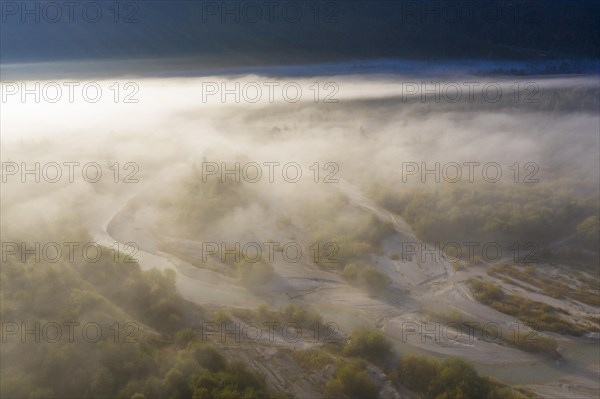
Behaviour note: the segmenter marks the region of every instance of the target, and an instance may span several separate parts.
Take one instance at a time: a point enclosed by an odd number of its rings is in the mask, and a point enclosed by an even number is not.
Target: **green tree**
[[[335,373],[335,378],[326,384],[325,396],[328,398],[335,398],[346,397],[352,399],[376,399],[379,390],[376,384],[372,382],[367,373],[365,363],[359,360],[355,360],[350,363],[337,369]]]
[[[438,362],[411,354],[407,354],[402,357],[399,363],[398,370],[398,376],[401,383],[404,386],[419,393],[423,393],[427,392],[430,385],[437,376],[440,369]]]
[[[350,333],[350,338],[343,350],[344,354],[363,358],[378,364],[383,364],[392,356],[392,345],[379,331],[371,330],[360,327]]]
[[[461,359],[455,358],[451,358],[443,362],[439,371],[431,382],[428,389],[427,397],[434,399],[465,399],[488,398],[490,394],[490,385],[487,381],[478,376],[473,366]]]

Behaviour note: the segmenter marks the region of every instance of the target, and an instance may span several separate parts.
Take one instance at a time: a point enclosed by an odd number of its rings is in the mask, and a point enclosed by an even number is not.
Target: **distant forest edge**
[[[418,79],[431,76],[451,78],[467,76],[494,76],[535,77],[557,75],[597,75],[600,71],[600,60],[542,60],[534,61],[512,60],[493,61],[475,60],[452,60],[438,61],[434,64],[417,60],[384,59],[358,60],[308,64],[267,65],[263,64],[240,66],[217,66],[210,60],[187,57],[185,58],[121,60],[115,59],[99,61],[70,61],[14,63],[0,64],[0,75],[4,81],[33,78],[42,78],[123,76],[156,77],[188,77],[244,75],[253,74],[272,77],[299,77],[361,75],[394,75]]]

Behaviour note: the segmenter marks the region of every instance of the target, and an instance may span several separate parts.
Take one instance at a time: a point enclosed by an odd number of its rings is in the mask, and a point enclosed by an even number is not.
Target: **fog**
[[[223,162],[296,162],[302,165],[306,180],[307,168],[315,163],[333,162],[339,166],[338,176],[360,184],[376,183],[401,187],[404,163],[425,161],[432,169],[434,163],[495,162],[502,165],[505,173],[514,162],[539,164],[539,176],[546,180],[562,179],[593,180],[598,177],[598,120],[593,103],[571,112],[539,109],[560,92],[597,93],[598,81],[593,77],[522,79],[469,77],[453,81],[417,80],[413,78],[348,76],[302,79],[255,76],[116,80],[94,81],[103,91],[98,102],[86,101],[79,87],[91,81],[83,81],[73,92],[73,101],[69,102],[67,88],[63,81],[51,81],[63,88],[62,98],[54,104],[48,104],[49,91],[36,102],[31,94],[22,101],[19,93],[5,97],[2,122],[3,160],[15,162],[105,162],[104,173],[109,162],[133,162],[139,165],[139,184],[106,184],[110,195],[127,196],[145,190],[170,186],[188,165],[200,166],[204,160]],[[74,184],[48,183],[42,178],[39,186],[17,184],[21,171],[9,178],[3,202],[7,206],[16,201],[23,205],[23,196],[17,192],[24,189],[47,193],[50,186],[54,197],[27,195],[27,201],[40,201],[36,223],[48,217],[51,209],[64,201],[75,201],[74,188],[83,196],[96,193],[94,186],[77,177]],[[479,89],[471,88],[471,99],[466,82],[482,86],[499,84],[509,104],[499,110],[498,102],[485,101]],[[462,89],[462,98],[452,103],[443,95],[422,97],[423,87],[434,89],[435,81],[440,88],[449,84]],[[516,104],[513,96],[515,83],[533,84],[540,90],[530,97],[536,103]],[[261,189],[270,191],[262,195],[275,195],[276,190],[286,189],[281,179]],[[114,84],[121,88],[121,98],[115,102]],[[324,189],[323,184],[309,184],[311,192]],[[47,82],[25,82],[30,89],[37,83],[43,88]],[[136,86],[130,103],[124,103],[124,94],[132,94]],[[293,85],[286,99],[283,85]],[[222,97],[221,84],[232,92]],[[253,104],[257,92],[263,97]],[[95,201],[89,201],[85,207],[93,207]],[[317,96],[314,84],[322,89]],[[9,83],[2,82],[6,94]],[[419,176],[408,179],[415,183]],[[14,226],[3,224],[9,231]]]
[[[598,76],[495,77],[491,76],[465,76],[452,80],[429,75],[426,79],[393,75],[350,75],[302,78],[248,75],[236,76],[107,79],[92,82],[103,91],[97,102],[88,101],[80,88],[91,81],[79,81],[69,102],[67,81],[24,82],[27,88],[51,84],[38,103],[32,94],[21,98],[22,82],[2,82],[2,242],[84,242],[94,240],[104,246],[132,243],[137,250],[120,249],[138,260],[142,269],[174,269],[177,289],[184,299],[208,308],[257,308],[261,302],[272,308],[298,302],[317,310],[325,320],[340,324],[340,333],[348,333],[354,325],[385,325],[382,329],[399,345],[393,322],[423,318],[432,300],[439,312],[457,308],[481,320],[509,320],[457,299],[460,286],[449,263],[392,265],[390,261],[398,250],[396,242],[444,240],[449,230],[457,240],[472,237],[450,222],[441,229],[439,221],[463,220],[481,212],[487,220],[484,239],[504,240],[508,236],[520,237],[490,214],[495,207],[516,206],[506,212],[515,216],[517,229],[545,247],[562,239],[588,254],[589,244],[573,240],[585,219],[597,213],[600,132]],[[293,243],[304,251],[299,261],[290,261],[275,251],[274,260],[246,261],[254,252],[244,253],[241,260],[218,252],[217,245],[260,243],[264,252],[268,242]],[[464,355],[477,363],[525,364],[535,356],[509,347],[494,359],[494,348],[483,346]],[[373,266],[390,280],[381,286],[355,282],[347,277],[357,264],[359,272]],[[416,205],[424,192],[440,192],[431,198],[441,201],[424,216]],[[411,345],[441,355],[463,354],[436,347],[401,342],[401,352]],[[428,283],[442,272],[446,273],[451,289]],[[456,191],[472,189],[480,193],[458,203]],[[49,102],[56,84],[64,90],[59,101]],[[4,246],[4,256],[18,263],[21,257]],[[106,278],[118,285],[121,278],[118,267]],[[315,262],[311,246],[316,242],[322,259]],[[331,254],[337,259],[335,267],[324,263]],[[431,88],[449,88],[437,98]],[[503,93],[498,99],[480,87]],[[522,195],[536,199],[521,205]],[[539,369],[532,369],[530,381],[535,381]],[[82,176],[83,165],[96,164]],[[456,87],[464,91],[456,101]],[[63,176],[56,178],[56,163]],[[493,163],[490,173],[481,169]],[[223,86],[231,91],[222,98]],[[323,247],[334,243],[334,251]],[[262,95],[255,101],[257,87]]]

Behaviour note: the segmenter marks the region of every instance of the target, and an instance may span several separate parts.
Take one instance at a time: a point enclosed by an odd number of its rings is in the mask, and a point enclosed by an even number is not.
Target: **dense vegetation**
[[[519,281],[524,282],[537,288],[544,294],[556,298],[571,298],[589,305],[599,307],[600,305],[600,296],[598,292],[598,281],[585,278],[579,274],[576,279],[580,280],[580,285],[574,285],[556,276],[550,278],[542,271],[533,266],[529,266],[524,268],[508,264],[499,264],[491,267],[487,272],[489,275],[496,276],[506,282],[518,285]]]
[[[277,396],[268,389],[264,378],[248,370],[240,364],[226,361],[216,348],[199,340],[187,320],[211,319],[227,322],[236,317],[294,322],[307,327],[318,325],[324,327],[320,315],[314,311],[294,304],[275,311],[261,306],[256,313],[242,310],[227,312],[221,311],[209,317],[207,311],[184,301],[176,291],[173,272],[153,270],[144,272],[135,264],[114,262],[112,255],[105,255],[96,264],[46,264],[7,262],[1,269],[2,297],[1,322],[63,321],[94,322],[102,326],[103,335],[95,342],[83,341],[76,333],[74,341],[36,342],[31,338],[22,343],[19,336],[8,336],[8,342],[2,344],[2,396],[42,398],[47,397],[70,397],[153,398],[267,398]],[[300,352],[294,356],[300,364],[312,370],[334,364],[334,371],[323,387],[326,397],[376,398],[379,391],[369,369],[374,366],[390,373],[394,368],[394,355],[390,342],[379,332],[358,327],[347,339],[305,355]],[[497,389],[506,390],[475,374],[471,366],[459,361],[451,366],[434,366],[435,378],[428,382],[426,389],[414,381],[413,359],[409,357],[401,361],[397,375],[400,383],[430,398],[475,397],[482,392],[492,398]],[[133,336],[121,330],[118,336],[110,328],[113,322],[132,323],[136,326]]]
[[[356,328],[351,334],[343,349],[342,353],[348,356],[357,357],[364,359],[376,364],[385,365],[392,355],[392,345],[380,332],[366,329],[367,328]]]
[[[321,315],[316,311],[306,306],[295,305],[293,304],[277,309],[271,309],[267,306],[263,304],[255,311],[247,309],[231,309],[231,315],[236,317],[245,322],[255,322],[262,323],[267,322],[271,323],[276,322],[285,325],[297,324],[301,328],[306,329],[325,328]],[[221,310],[217,313],[222,313],[225,311]]]
[[[522,248],[529,242],[535,243],[537,249],[530,258],[538,261],[546,258],[554,260],[561,255],[561,246],[575,249],[568,252],[570,259],[592,252],[596,255],[586,257],[590,261],[597,259],[600,227],[598,220],[598,194],[594,191],[587,194],[566,188],[562,189],[534,184],[527,185],[489,184],[447,184],[435,189],[411,189],[401,192],[380,191],[376,193],[382,206],[403,216],[412,227],[418,236],[428,242],[448,243],[453,242],[496,242],[505,249],[504,254],[513,257],[514,244],[518,243]],[[524,260],[524,255],[515,260]]]
[[[371,380],[368,375],[366,369],[365,361],[355,360],[336,369],[335,374],[335,378],[326,385],[325,396],[328,398],[370,399],[376,399],[378,396],[379,389]]]
[[[516,347],[524,351],[541,354],[553,358],[559,357],[557,341],[553,338],[544,334],[539,333],[529,327],[521,326],[517,326],[513,329],[498,330],[498,335],[495,341],[500,345],[507,345]],[[436,321],[446,323],[453,323],[460,327],[463,331],[472,331],[476,339],[490,340],[489,332],[485,331],[478,321],[460,311],[456,310],[449,312],[438,312],[437,309],[428,311],[429,315]]]
[[[347,199],[340,194],[330,195],[324,202],[305,208],[302,215],[311,238],[310,242],[329,243],[334,243],[338,250],[330,256],[322,256],[317,263],[322,267],[335,270],[343,270],[344,266],[351,262],[358,263],[364,263],[368,261],[370,254],[378,252],[381,241],[394,232],[393,226],[380,220],[370,213],[356,207],[350,207]]]
[[[516,317],[538,331],[549,331],[577,336],[584,334],[587,330],[576,325],[566,320],[560,316],[561,310],[544,303],[535,301],[516,295],[507,294],[499,287],[493,283],[476,280],[469,280],[467,283],[469,287],[478,301],[499,311]]]
[[[142,272],[136,264],[114,263],[111,255],[105,255],[95,264],[50,264],[6,262],[0,270],[2,289],[0,317],[3,323],[27,323],[27,328],[32,329],[35,322],[60,324],[64,322],[95,323],[100,326],[102,335],[96,340],[94,330],[89,334],[93,340],[85,339],[75,326],[74,340],[69,341],[64,326],[62,339],[55,342],[41,336],[41,341],[35,342],[35,334],[2,336],[8,341],[2,344],[1,397],[55,398],[60,397],[160,398],[267,398],[273,395],[267,388],[263,378],[247,370],[239,364],[229,363],[210,345],[196,341],[195,335],[186,330],[187,318],[202,318],[203,310],[183,301],[175,289],[173,272],[153,270]],[[114,323],[120,323],[116,333],[114,327]],[[122,329],[128,323],[131,328]]]
[[[197,165],[188,170],[174,185],[172,189],[163,193],[159,198],[159,205],[166,210],[165,226],[174,225],[181,227],[179,233],[189,237],[193,237],[208,230],[212,225],[229,212],[248,203],[247,185],[241,183],[237,183],[231,176],[222,183],[220,176],[209,176],[204,183],[202,172]]]
[[[354,358],[336,369],[335,378],[328,383],[326,389],[326,396],[330,397],[359,398],[377,398],[377,389],[368,378],[368,368],[365,361],[373,363],[388,373],[392,380],[415,392],[425,399],[476,399],[525,398],[521,394],[504,385],[484,377],[479,376],[471,364],[461,359],[453,358],[440,362],[411,354],[402,355],[400,359],[396,364],[397,355],[393,353],[391,343],[379,332],[357,327],[351,334],[348,341],[341,351],[342,355]]]
[[[349,207],[346,199],[337,194],[317,207],[310,207],[305,210],[303,215],[311,242],[326,243],[332,243],[334,250],[328,252],[324,251],[316,263],[322,268],[338,273],[351,284],[363,288],[371,295],[375,295],[381,292],[390,282],[389,277],[370,264],[372,254],[381,252],[380,242],[394,233],[394,227],[389,223],[385,223],[370,213],[355,207]]]
[[[418,393],[425,399],[471,399],[475,398],[500,399],[524,398],[524,396],[517,392],[478,375],[473,366],[463,360],[456,358],[451,358],[441,362],[421,357],[411,354],[407,354],[402,357],[397,369],[397,377],[402,385]]]

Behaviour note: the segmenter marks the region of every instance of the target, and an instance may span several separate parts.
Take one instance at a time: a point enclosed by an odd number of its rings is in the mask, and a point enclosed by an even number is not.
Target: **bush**
[[[437,361],[417,356],[412,354],[409,354],[402,357],[398,366],[398,377],[402,385],[411,390],[421,393],[427,392],[429,387],[439,372],[440,366]]]
[[[432,190],[414,189],[397,192],[389,190],[385,195],[380,196],[379,204],[388,209],[403,216],[418,236],[428,242],[485,241],[496,241],[508,250],[516,242],[535,242],[542,248],[566,237],[575,236],[578,240],[571,240],[574,246],[591,250],[597,255],[600,232],[600,224],[598,220],[598,208],[599,204],[597,191],[583,193],[572,186],[552,187],[513,185],[509,187],[502,185],[477,185],[469,184],[468,189],[459,184],[448,184]],[[554,262],[557,257],[549,254]],[[540,253],[540,258],[545,257],[544,253]]]
[[[354,356],[362,358],[378,364],[383,364],[392,356],[392,344],[378,331],[371,331],[365,328],[356,328],[351,334],[348,342],[343,349],[343,353],[350,356]]]
[[[381,272],[375,267],[368,267],[359,273],[359,277],[361,281],[364,285],[370,294],[374,295],[381,292],[390,282],[390,278],[385,274]]]
[[[525,397],[507,387],[483,377],[479,376],[471,364],[459,358],[453,358],[447,359],[442,362],[417,356],[412,354],[407,354],[400,360],[397,373],[400,383],[407,388],[419,394],[425,399],[477,399],[481,398],[492,399],[524,399]]]
[[[184,328],[186,329],[179,330],[175,335],[175,342],[180,348],[184,348],[185,347],[191,342],[195,341],[196,337],[196,335],[193,330],[192,328]]]
[[[577,226],[576,231],[578,239],[585,245],[592,249],[597,250],[600,239],[600,222],[598,216],[593,215],[588,217],[579,224]]]
[[[539,331],[551,331],[563,334],[567,334],[579,336],[588,331],[564,319],[559,316],[560,309],[551,306],[545,303],[534,301],[527,298],[516,295],[507,295],[503,293],[501,289],[492,283],[487,283],[477,280],[468,280],[467,283],[473,292],[476,299],[482,303],[491,307],[499,311],[516,317],[531,327]]]
[[[428,388],[427,396],[430,398],[441,399],[458,399],[481,398],[488,398],[490,395],[490,385],[488,381],[478,376],[472,365],[461,359],[452,358],[446,360],[442,363],[438,373],[432,381]]]
[[[3,309],[11,309],[15,321],[68,319],[85,311],[86,320],[95,320],[108,334],[101,335],[98,342],[92,345],[77,339],[71,342],[40,342],[33,345],[0,345],[0,355],[3,361],[0,371],[0,397],[49,397],[172,398],[190,398],[197,392],[197,397],[222,398],[269,398],[273,396],[261,378],[237,365],[230,365],[213,346],[195,341],[195,334],[184,321],[183,313],[194,314],[200,309],[184,301],[175,289],[174,274],[157,270],[141,271],[138,267],[112,263],[112,256],[106,255],[97,264],[65,265],[58,263],[44,268],[8,263],[0,268],[1,296]],[[135,323],[140,327],[133,337],[135,342],[127,342],[129,330],[121,329],[119,339],[115,340],[111,327],[116,320],[124,327],[125,321]],[[35,292],[34,296],[23,296],[19,292]],[[144,326],[140,319],[147,321],[154,331]],[[174,336],[175,344],[169,339]]]
[[[379,389],[376,384],[372,382],[368,376],[364,362],[356,360],[346,365],[338,368],[335,373],[335,379],[329,381],[326,386],[325,395],[328,398],[337,398],[344,397],[352,399],[377,399]]]

